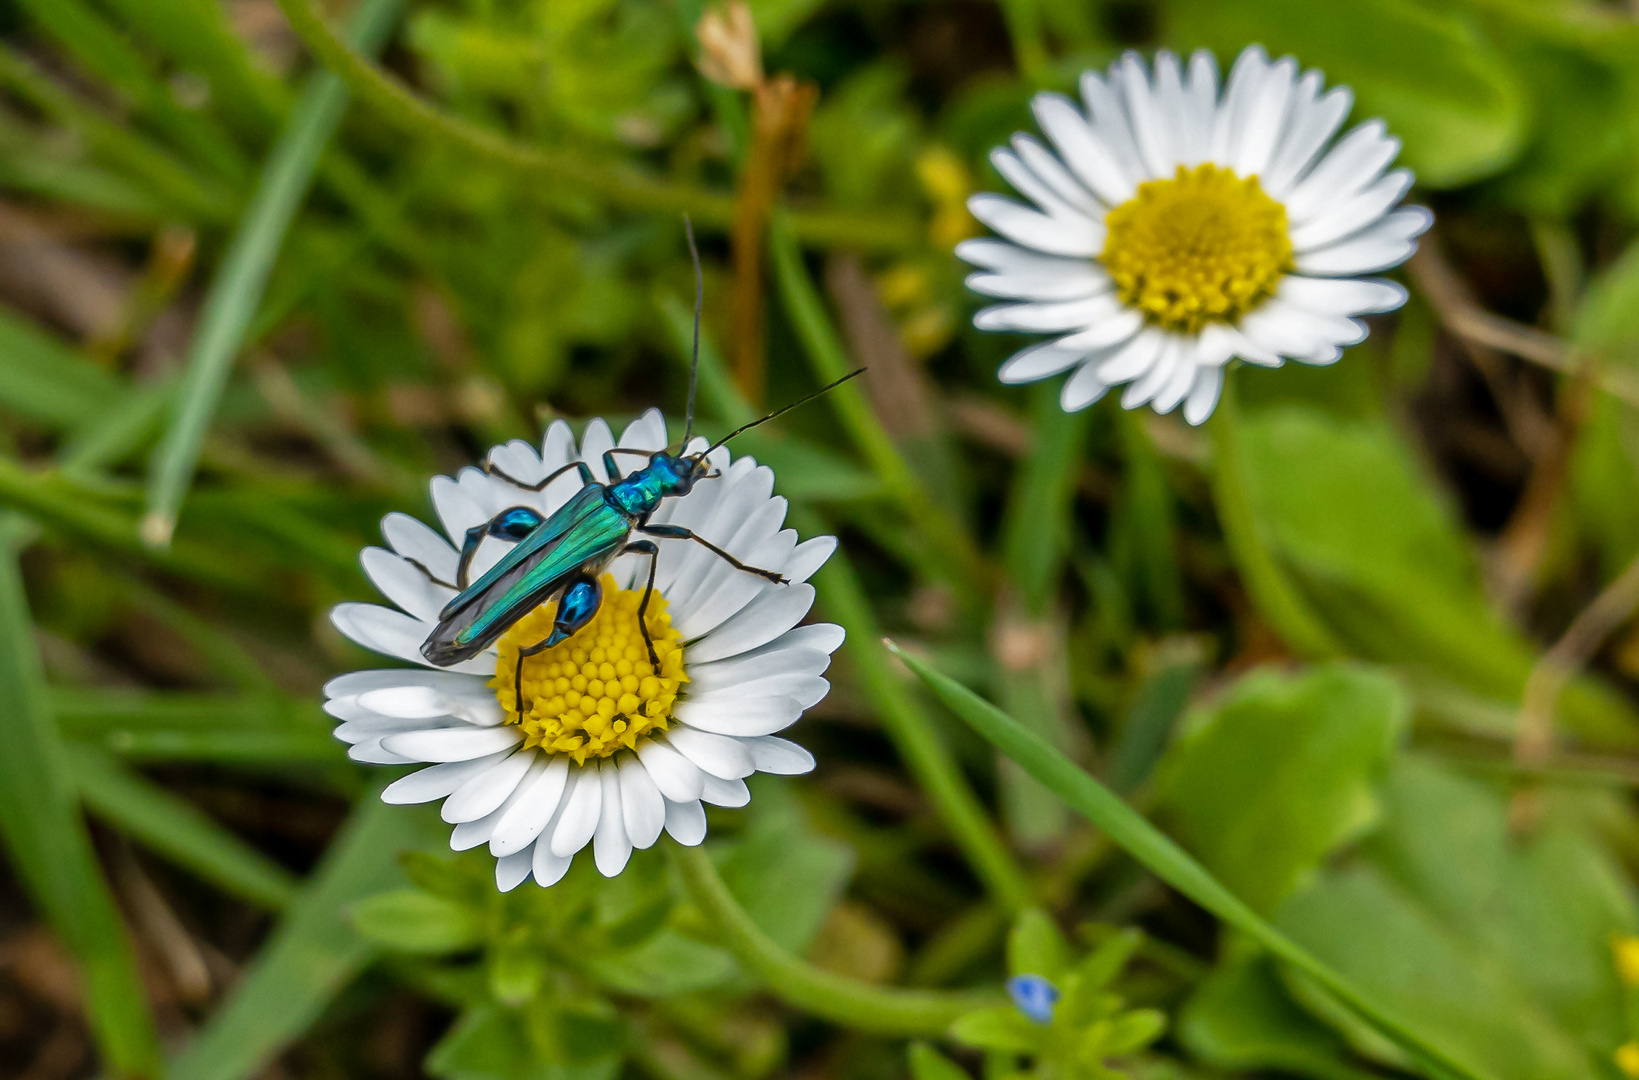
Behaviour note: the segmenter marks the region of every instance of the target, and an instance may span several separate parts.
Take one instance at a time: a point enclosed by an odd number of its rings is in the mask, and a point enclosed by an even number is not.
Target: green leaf
[[[1359,667],[1336,663],[1295,678],[1272,670],[1247,675],[1220,699],[1191,718],[1190,729],[1165,762],[1158,788],[1159,804],[1180,840],[1227,886],[1261,914],[1270,915],[1295,886],[1328,853],[1370,824],[1377,814],[1372,784],[1409,715],[1405,696],[1391,677]]]
[[[910,1044],[907,1054],[910,1074],[913,1080],[971,1080],[966,1071],[926,1042],[916,1041]]]
[[[1374,1075],[1347,1063],[1347,1047],[1343,1040],[1292,1002],[1268,960],[1261,958],[1243,958],[1224,964],[1198,986],[1180,1014],[1176,1034],[1192,1055],[1210,1065],[1231,1070],[1273,1069],[1318,1080],[1369,1080]]]
[[[1459,1062],[1383,1008],[1378,998],[1366,996],[1354,983],[1260,917],[1183,850],[1100,783],[1004,713],[907,652],[889,644],[896,654],[955,714],[1108,835],[1110,839],[1162,879],[1230,925],[1236,927],[1335,994],[1370,1025],[1417,1057],[1462,1077],[1477,1078],[1491,1075]]]
[[[26,418],[70,429],[84,424],[88,418],[106,412],[118,402],[124,390],[122,381],[96,365],[89,357],[65,345],[21,315],[0,306],[0,407]]]
[[[586,968],[600,983],[610,989],[639,997],[666,997],[714,988],[732,979],[739,971],[731,955],[722,950],[664,928],[634,949],[608,956],[594,957],[587,962]]]
[[[1228,60],[1251,42],[1262,42],[1273,56],[1292,52],[1303,66],[1321,68],[1330,84],[1348,84],[1355,93],[1354,122],[1382,115],[1392,133],[1405,141],[1402,162],[1415,170],[1425,187],[1454,187],[1496,173],[1516,159],[1528,128],[1527,98],[1507,60],[1471,20],[1454,11],[1400,0],[1355,0],[1349,4],[1323,7],[1296,0],[1173,0],[1167,8],[1184,45],[1206,44]]]
[[[845,843],[816,834],[788,786],[776,781],[755,783],[753,797],[760,807],[743,838],[735,844],[720,866],[724,882],[755,923],[782,947],[798,956],[805,953],[848,882],[854,867],[854,853]]]
[[[1395,1011],[1458,1057],[1488,1067],[1501,1077],[1591,1075],[1602,1069],[1611,1048],[1625,1039],[1624,994],[1611,959],[1608,942],[1639,924],[1630,887],[1618,863],[1553,796],[1536,830],[1522,837],[1509,828],[1508,796],[1421,759],[1407,758],[1394,769],[1384,787],[1385,822],[1363,847],[1366,862],[1323,877],[1282,907],[1279,924],[1393,1005]],[[1325,1001],[1306,986],[1294,984],[1302,999],[1328,1017]],[[1382,1054],[1344,1022],[1339,1029],[1355,1038],[1364,1052]]]
[[[1373,660],[1404,665],[1497,699],[1517,701],[1536,658],[1535,649],[1494,613],[1482,589],[1479,567],[1448,504],[1414,463],[1402,439],[1383,421],[1349,421],[1313,408],[1287,405],[1245,412],[1242,431],[1249,500],[1260,531],[1313,606],[1355,651]],[[1591,742],[1624,747],[1639,743],[1639,719],[1617,693],[1588,677],[1569,685],[1560,706],[1566,726]]]
[[[1010,1006],[1000,1006],[994,1008],[978,1010],[961,1017],[951,1026],[951,1034],[957,1041],[979,1049],[1020,1053],[1036,1053],[1046,1047],[1051,1030],[1049,1026],[1035,1023]]]
[[[0,755],[0,835],[5,841],[9,861],[36,904],[78,962],[84,984],[88,1022],[109,1067],[133,1078],[158,1078],[162,1072],[159,1042],[132,950],[79,810],[64,750],[50,712],[30,614],[15,551],[23,519],[0,514],[0,732],[5,748]]]
[[[170,1080],[243,1080],[258,1073],[288,1044],[301,1036],[341,990],[378,955],[378,948],[355,930],[344,914],[353,903],[403,884],[397,858],[402,849],[429,846],[439,842],[436,817],[423,808],[386,805],[372,792],[367,792],[278,926],[226,1001],[172,1065]]]
[[[1057,926],[1046,912],[1038,908],[1029,908],[1020,913],[1009,933],[1007,944],[1008,970],[1010,975],[1034,974],[1053,982],[1060,981],[1070,966],[1070,946]]]
[[[351,922],[361,935],[388,949],[410,953],[436,955],[473,949],[482,941],[483,929],[479,914],[467,905],[415,889],[403,889],[371,896],[356,903],[350,909]]]
[[[1142,931],[1129,927],[1114,934],[1102,942],[1075,968],[1079,979],[1079,987],[1082,992],[1101,990],[1114,982],[1143,943],[1144,935]]]
[[[425,1059],[426,1072],[440,1080],[611,1080],[619,1069],[621,1058],[615,1053],[587,1062],[544,1061],[529,1026],[518,1013],[487,1004],[468,1009]],[[536,1021],[536,1027],[553,1028],[552,1017]]]
[[[1133,1053],[1145,1047],[1158,1038],[1166,1028],[1166,1015],[1158,1010],[1150,1009],[1140,1009],[1124,1013],[1111,1021],[1101,1040],[1103,1054],[1110,1056],[1122,1056]]]

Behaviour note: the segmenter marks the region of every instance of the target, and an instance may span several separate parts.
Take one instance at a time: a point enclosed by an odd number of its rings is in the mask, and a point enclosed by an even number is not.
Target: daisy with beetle
[[[1187,422],[1200,425],[1215,408],[1230,359],[1273,367],[1287,360],[1328,365],[1368,333],[1359,316],[1399,308],[1407,293],[1395,282],[1362,276],[1393,268],[1409,257],[1433,216],[1423,207],[1397,205],[1414,180],[1408,169],[1387,170],[1400,148],[1381,120],[1370,120],[1333,141],[1353,101],[1347,87],[1325,90],[1320,71],[1302,72],[1290,56],[1271,62],[1258,45],[1241,52],[1220,95],[1212,54],[1198,50],[1185,66],[1170,51],[1157,54],[1152,74],[1136,54],[1126,54],[1104,77],[1089,71],[1080,81],[1086,112],[1060,93],[1037,94],[1032,108],[1053,149],[1024,133],[990,155],[995,168],[1032,206],[994,193],[975,195],[970,212],[1006,239],[964,240],[957,256],[981,269],[966,280],[976,292],[1010,301],[980,310],[976,327],[1056,335],[1011,356],[998,371],[1003,383],[1030,382],[1069,372],[1060,400],[1068,412],[1086,407],[1120,384],[1125,409],[1147,404],[1164,414],[1182,405]]]
[[[663,417],[653,409],[627,427],[617,444],[603,419],[591,421],[578,447],[564,422],[551,425],[540,453],[519,440],[493,448],[482,467],[432,481],[432,498],[449,540],[407,514],[388,515],[382,528],[391,549],[368,548],[361,557],[368,576],[400,610],[356,603],[338,605],[331,619],[346,636],[368,649],[435,669],[354,672],[329,682],[326,705],[355,761],[431,765],[388,786],[383,800],[408,804],[441,799],[456,850],[489,844],[503,891],[532,876],[544,887],[562,878],[576,852],[591,842],[599,872],[612,877],[664,830],[683,845],[699,844],[706,832],[702,802],[739,807],[750,799],[743,778],[754,772],[801,773],[814,765],[805,749],[776,736],[829,691],[823,673],[844,635],[835,625],[798,626],[813,604],[812,576],[836,548],[833,536],[798,542],[795,531],[782,528],[787,501],[772,494],[773,472],[749,458],[731,459],[726,442],[855,376],[857,371],[801,401],[749,423],[714,443],[692,436],[694,376],[681,449],[671,453]],[[644,462],[625,472],[620,459]]]

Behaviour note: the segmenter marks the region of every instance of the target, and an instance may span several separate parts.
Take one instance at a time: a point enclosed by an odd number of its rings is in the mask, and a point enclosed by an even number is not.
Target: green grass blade
[[[125,390],[123,380],[107,372],[81,352],[67,346],[20,314],[0,305],[0,406],[7,412],[62,428],[72,428],[115,406]]]
[[[338,76],[322,72],[311,79],[286,128],[270,154],[255,193],[212,282],[189,352],[173,415],[150,476],[147,511],[142,524],[142,537],[153,546],[168,546],[183,499],[198,465],[204,439],[258,306],[287,231],[310,186],[323,150],[342,120],[347,104],[347,88]],[[367,0],[355,18],[351,36],[366,47],[380,48],[402,0]]]
[[[1256,914],[1190,855],[1098,781],[1007,714],[890,642],[887,646],[963,721],[1108,835],[1110,839],[1163,880],[1219,918],[1250,936],[1277,956],[1320,983],[1385,1036],[1440,1074],[1483,1080],[1490,1078],[1457,1060],[1375,1004],[1346,978]]]
[[[77,806],[63,748],[51,716],[28,605],[14,549],[23,520],[8,513],[0,518],[0,723],[0,827],[13,868],[52,927],[80,964],[90,1025],[108,1070],[127,1077],[157,1078],[162,1070],[158,1040],[131,946]]]
[[[433,843],[436,818],[424,809],[385,805],[373,790],[365,794],[315,874],[286,912],[286,917],[221,1009],[172,1065],[170,1080],[243,1080],[260,1072],[282,1049],[305,1032],[338,993],[377,956],[376,947],[357,934],[347,919],[348,907],[360,899],[404,884],[396,859],[401,850]]]
[[[296,877],[184,801],[126,769],[108,754],[83,744],[66,747],[73,778],[89,811],[164,857],[243,898],[273,910],[285,906],[297,892]]]

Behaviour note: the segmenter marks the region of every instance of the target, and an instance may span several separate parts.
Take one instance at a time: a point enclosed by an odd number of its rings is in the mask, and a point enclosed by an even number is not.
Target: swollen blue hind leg
[[[522,673],[525,659],[565,641],[592,620],[601,605],[601,586],[596,578],[586,574],[581,574],[572,579],[560,593],[557,612],[550,635],[544,640],[520,649],[515,672],[515,702],[520,719],[528,713],[522,694]]]

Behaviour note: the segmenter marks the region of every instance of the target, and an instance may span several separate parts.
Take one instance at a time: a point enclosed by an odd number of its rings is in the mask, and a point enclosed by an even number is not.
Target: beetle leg
[[[422,562],[408,556],[401,556],[402,559],[420,571],[428,580],[437,585],[457,591],[461,591],[461,587],[443,580],[438,577]]]
[[[780,573],[751,566],[743,562],[722,548],[684,527],[668,525],[642,523],[637,526],[637,530],[656,537],[689,540],[697,542],[728,562],[737,569],[760,576],[777,584],[786,584],[790,581]]]
[[[509,475],[487,458],[482,467],[484,472],[523,490],[537,493],[545,489],[551,482],[571,469],[579,469],[581,479],[584,484],[596,483],[595,478],[584,461],[573,461],[555,470],[537,483],[527,484]]]
[[[622,552],[649,555],[650,566],[647,583],[638,611],[638,621],[647,650],[650,662],[656,676],[660,676],[660,664],[646,621],[646,612],[654,587],[658,558],[658,547],[653,542],[640,540],[627,544]]]
[[[592,620],[601,605],[601,586],[597,579],[582,572],[568,582],[559,595],[557,614],[549,637],[533,645],[521,648],[515,670],[515,705],[520,719],[527,714],[522,695],[522,672],[525,659],[558,644],[567,639]]]
[[[646,459],[653,457],[653,452],[632,448],[616,447],[604,452],[602,459],[606,471],[611,483],[619,479],[624,475],[614,460],[614,454],[625,454],[633,456],[640,456]]]
[[[464,591],[470,583],[469,576],[471,563],[481,542],[486,536],[513,542],[521,541],[542,524],[546,520],[539,512],[530,507],[515,506],[501,512],[482,524],[474,526],[466,531],[458,564],[457,583],[458,591]]]

